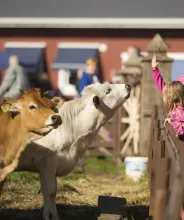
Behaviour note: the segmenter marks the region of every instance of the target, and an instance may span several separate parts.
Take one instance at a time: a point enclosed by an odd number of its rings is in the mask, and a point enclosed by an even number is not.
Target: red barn
[[[89,1],[78,0],[78,1],[71,0],[63,1],[56,0],[50,1],[36,0],[28,1],[21,0],[17,1],[12,1],[11,6],[8,1],[3,3],[0,8],[0,49],[11,52],[14,47],[19,49],[23,48],[28,51],[26,54],[32,53],[27,48],[38,48],[37,52],[32,52],[33,61],[25,64],[32,70],[35,68],[41,71],[48,71],[54,88],[58,87],[57,78],[57,71],[60,67],[64,67],[68,62],[73,65],[73,61],[67,61],[66,54],[63,59],[62,50],[68,48],[73,49],[82,47],[85,48],[97,48],[99,53],[101,68],[104,80],[110,80],[110,74],[113,69],[120,69],[121,64],[120,53],[126,50],[128,46],[133,45],[140,47],[142,51],[146,50],[148,44],[154,35],[159,32],[168,44],[170,52],[178,52],[182,53],[184,50],[184,13],[183,15],[184,2],[178,0],[174,1],[169,0],[166,2],[157,0],[152,2],[144,0],[136,2],[132,0],[126,1],[97,0]],[[42,59],[43,61],[37,66],[37,60]],[[81,61],[79,60],[76,66],[81,67]],[[22,54],[23,60],[27,58]],[[183,59],[181,54],[179,54],[179,58]],[[83,43],[82,46],[75,43]]]

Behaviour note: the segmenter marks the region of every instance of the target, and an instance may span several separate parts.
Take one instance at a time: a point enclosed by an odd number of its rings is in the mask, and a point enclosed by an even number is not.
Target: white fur
[[[62,119],[63,124],[44,137],[28,146],[22,156],[18,169],[24,171],[32,171],[40,173],[41,185],[44,201],[44,207],[43,214],[44,220],[59,220],[55,203],[55,199],[57,187],[56,182],[56,176],[64,176],[71,172],[77,164],[84,156],[85,152],[100,128],[113,116],[116,111],[126,100],[130,96],[124,84],[94,84],[85,88],[81,99],[76,99],[72,101],[65,102],[59,110],[59,113]],[[96,108],[93,102],[94,96],[100,96],[100,105]],[[113,90],[108,94],[106,94],[109,88]]]

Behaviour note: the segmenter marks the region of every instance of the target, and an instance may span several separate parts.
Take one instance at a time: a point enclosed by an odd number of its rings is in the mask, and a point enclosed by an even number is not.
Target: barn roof
[[[51,0],[34,0],[30,1],[20,0],[15,1],[7,0],[3,0],[0,9],[0,27],[44,27],[55,28],[59,27],[64,28],[70,28],[74,27],[79,28],[148,28],[184,28],[184,15],[183,11],[184,5],[184,1],[178,0],[166,0],[168,1],[160,0],[151,1],[147,0],[114,0],[116,1],[108,0]]]

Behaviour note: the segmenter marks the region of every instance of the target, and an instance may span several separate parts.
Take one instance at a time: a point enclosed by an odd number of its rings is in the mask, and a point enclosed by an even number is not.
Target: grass
[[[136,204],[143,205],[149,205],[149,194],[147,177],[146,176],[141,179],[139,183],[136,183],[124,175],[124,165],[117,168],[114,162],[111,157],[104,157],[96,155],[91,155],[86,158],[83,169],[77,169],[69,175],[63,178],[58,178],[58,190],[56,200],[56,204],[61,204],[83,206],[97,206],[98,197],[99,195],[123,197],[127,199],[128,204],[132,205]],[[40,189],[39,180],[39,176],[36,174],[25,172],[20,173],[13,173],[8,176],[0,202],[1,208],[6,208],[33,209],[38,209],[43,205],[43,201]]]
[[[122,165],[117,167],[114,161],[111,156],[95,155],[91,155],[87,157],[84,163],[84,171],[86,171],[86,173],[95,174],[114,174],[112,175],[119,174],[123,174],[125,169],[125,167],[123,163]]]

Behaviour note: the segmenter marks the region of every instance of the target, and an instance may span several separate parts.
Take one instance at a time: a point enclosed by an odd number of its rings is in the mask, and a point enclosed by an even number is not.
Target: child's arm
[[[155,82],[155,84],[156,84],[159,91],[162,92],[165,85],[165,83],[162,77],[158,68],[158,66],[159,62],[156,62],[156,57],[154,54],[152,61],[152,72],[153,78]]]

